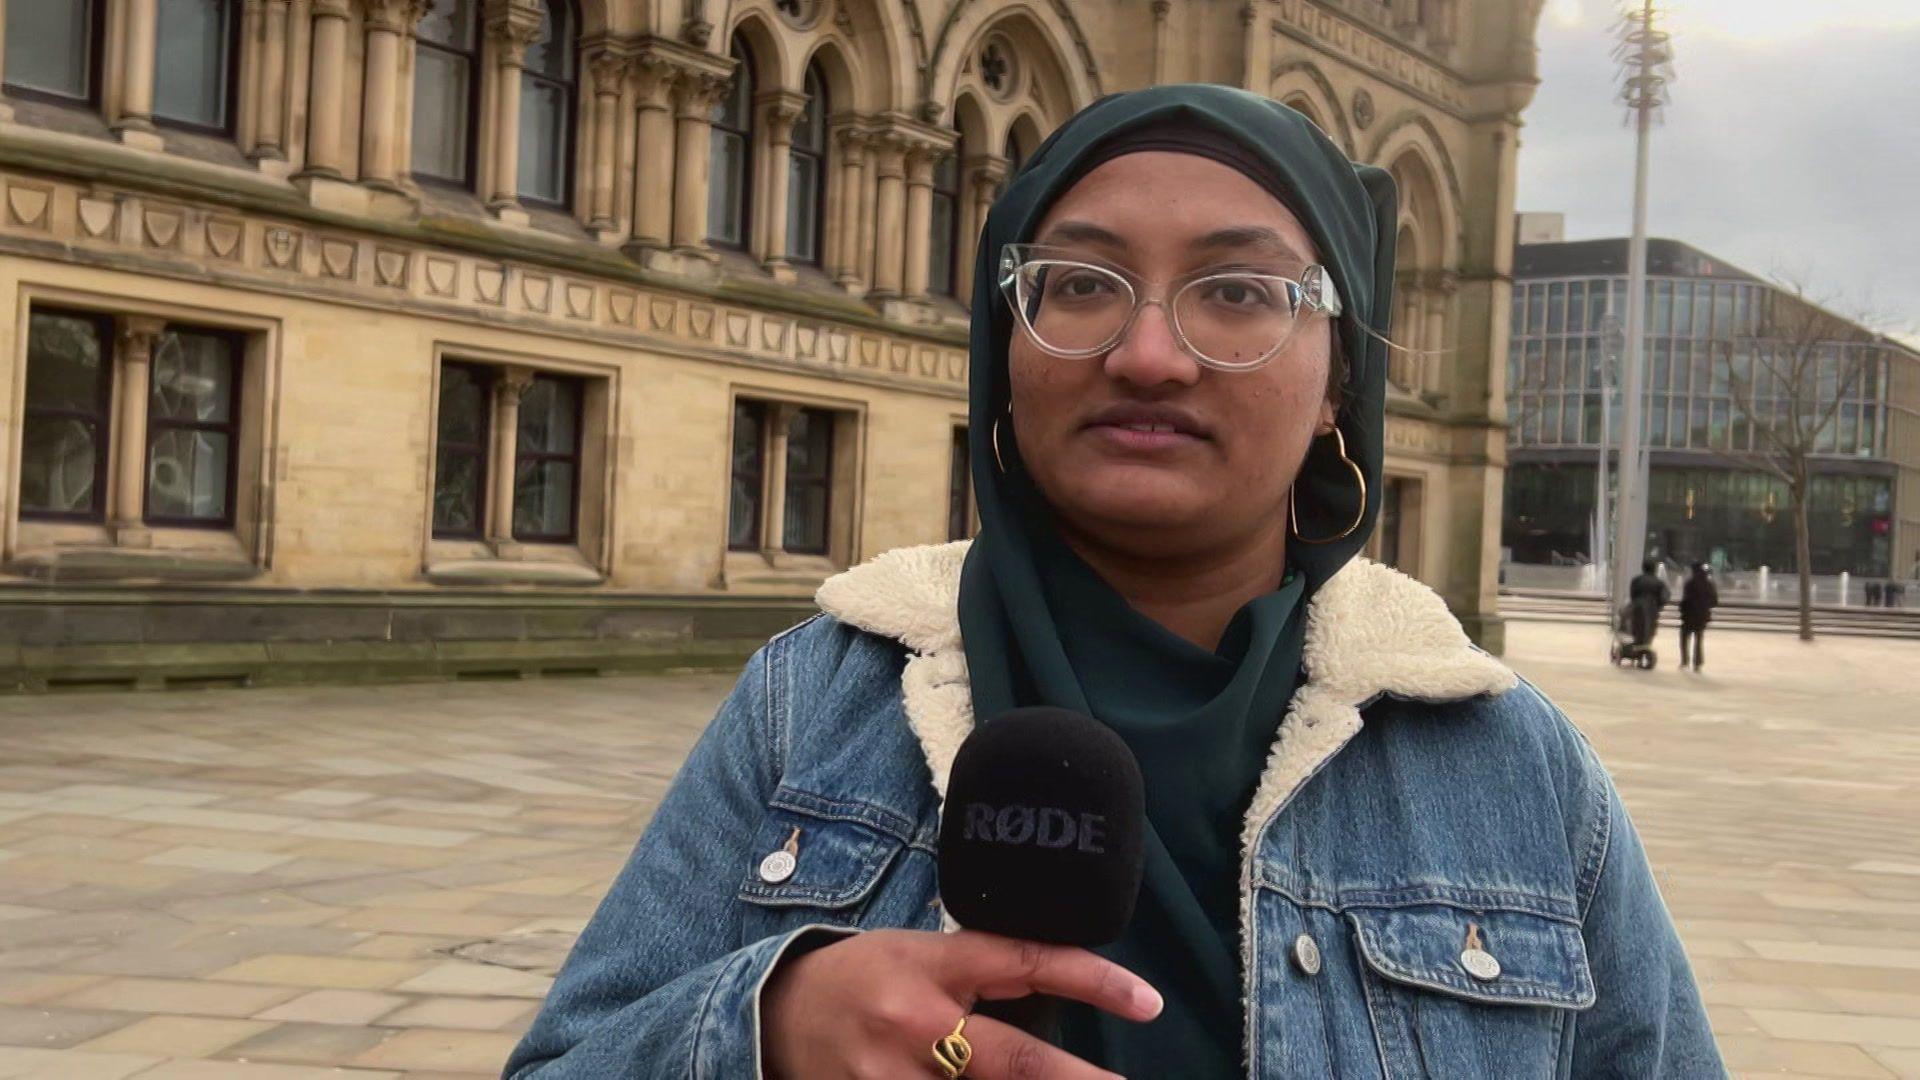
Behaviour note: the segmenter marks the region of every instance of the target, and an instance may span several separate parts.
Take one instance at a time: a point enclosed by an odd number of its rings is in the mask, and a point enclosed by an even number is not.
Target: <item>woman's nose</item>
[[[1180,345],[1164,303],[1150,303],[1143,306],[1120,340],[1106,355],[1103,365],[1107,376],[1145,386],[1153,386],[1169,382],[1191,385],[1199,380],[1200,364]]]

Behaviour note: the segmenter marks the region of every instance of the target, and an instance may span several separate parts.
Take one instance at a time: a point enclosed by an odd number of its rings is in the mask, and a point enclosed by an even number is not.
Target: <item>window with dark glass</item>
[[[960,163],[963,153],[962,145],[957,142],[954,150],[940,159],[934,167],[931,197],[931,234],[929,276],[930,291],[935,295],[955,295],[954,271],[956,254],[962,241],[959,235]]]
[[[528,45],[521,83],[518,162],[518,185],[521,198],[562,208],[568,201],[570,151],[577,68],[571,12],[567,0],[544,0],[542,21],[536,38]]]
[[[729,549],[756,551],[760,546],[760,526],[763,510],[765,422],[767,409],[763,402],[742,400],[736,402],[734,411],[729,509]]]
[[[145,517],[149,523],[181,525],[227,525],[232,519],[241,337],[231,332],[169,326],[155,342],[150,371]]]
[[[1402,519],[1406,489],[1409,483],[1407,479],[1388,477],[1384,485],[1377,532],[1380,538],[1378,561],[1386,566],[1400,568]]]
[[[831,479],[832,413],[817,409],[798,409],[793,412],[788,429],[783,532],[783,549],[791,553],[823,555],[827,553]]]
[[[480,55],[479,0],[434,0],[418,25],[411,135],[411,171],[415,176],[463,186],[472,184]]]
[[[729,94],[714,110],[711,129],[709,210],[708,231],[710,241],[720,247],[744,248],[749,224],[749,200],[751,165],[751,127],[754,74],[750,58],[740,41],[736,37],[730,54],[736,65]]]
[[[449,363],[443,365],[438,397],[433,515],[433,533],[436,538],[479,539],[485,534],[487,477],[491,423],[491,370],[477,365]]]
[[[965,426],[955,426],[951,435],[950,472],[947,533],[949,541],[964,539],[971,535],[972,499],[969,459],[968,430]]]
[[[29,319],[27,370],[21,451],[20,511],[23,518],[98,520],[103,514],[107,472],[113,329],[111,318],[85,313],[35,309]]]
[[[788,256],[795,261],[817,265],[821,259],[827,141],[827,118],[829,107],[825,84],[817,64],[808,66],[803,85],[807,101],[795,126],[791,145],[786,247]]]
[[[570,542],[575,538],[576,510],[580,454],[581,387],[578,380],[558,376],[536,375],[520,402],[513,492],[512,529],[515,540],[545,542]]]
[[[101,0],[24,0],[8,5],[5,14],[5,86],[10,92],[80,103],[91,103],[97,96],[102,25]]]
[[[220,134],[230,130],[235,92],[234,68],[238,42],[238,25],[235,0],[157,0],[156,46],[153,115],[156,121]]]

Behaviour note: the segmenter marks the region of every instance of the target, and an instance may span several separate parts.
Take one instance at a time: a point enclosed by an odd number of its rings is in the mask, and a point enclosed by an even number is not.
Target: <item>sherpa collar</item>
[[[1243,858],[1250,858],[1263,827],[1302,784],[1347,743],[1361,726],[1360,708],[1384,694],[1439,703],[1512,689],[1517,677],[1497,660],[1473,646],[1440,597],[1425,585],[1389,567],[1356,557],[1317,590],[1310,602],[1302,663],[1308,679],[1295,693],[1246,816],[1242,834]],[[820,609],[847,624],[901,642],[913,653],[902,673],[904,709],[926,757],[936,790],[944,801],[950,764],[975,724],[957,611],[959,579],[969,541],[892,550],[826,581],[815,595]]]

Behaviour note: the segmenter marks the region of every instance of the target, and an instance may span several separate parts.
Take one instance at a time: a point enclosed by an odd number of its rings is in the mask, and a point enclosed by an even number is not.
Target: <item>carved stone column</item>
[[[848,125],[834,131],[834,143],[838,149],[837,165],[839,173],[838,198],[829,222],[837,237],[833,271],[835,283],[850,292],[857,292],[861,281],[860,264],[860,233],[863,203],[862,197],[867,158],[867,135],[856,126]]]
[[[589,227],[597,232],[608,232],[616,228],[615,189],[615,172],[618,150],[617,141],[620,107],[619,96],[629,69],[629,58],[619,54],[603,52],[591,58],[587,64],[594,94],[593,155]]]
[[[494,384],[493,420],[487,504],[487,542],[497,555],[509,557],[519,552],[513,537],[514,488],[517,471],[517,440],[521,400],[532,385],[533,372],[525,368],[511,366],[501,369]]]
[[[347,24],[350,0],[315,0],[314,11],[308,117],[309,127],[306,165],[303,173],[341,179],[348,172],[348,156],[343,134],[342,117],[349,105],[346,99]]]
[[[904,191],[906,144],[896,136],[883,136],[874,151],[878,182],[876,196],[875,225],[878,240],[871,292],[880,297],[899,296],[903,287],[903,230],[906,226],[905,217]]]
[[[789,222],[789,189],[791,182],[791,150],[794,124],[805,108],[805,95],[776,90],[759,95],[755,103],[759,114],[756,126],[764,133],[765,152],[762,167],[754,171],[760,176],[759,203],[753,215],[759,226],[755,231],[755,253],[776,278],[790,277]]]
[[[124,34],[121,54],[124,64],[120,86],[120,99],[111,128],[123,143],[154,149],[162,146],[152,123],[157,35],[157,0],[124,0],[121,25]]]
[[[904,246],[903,292],[909,299],[920,299],[926,296],[930,273],[931,209],[933,171],[937,159],[946,148],[925,144],[917,144],[910,148],[905,160],[907,189]]]
[[[671,242],[674,204],[675,140],[672,91],[676,68],[657,56],[642,56],[638,61],[637,171],[634,187],[633,228],[632,246],[642,249],[666,248]]]
[[[790,427],[798,407],[788,404],[773,404],[767,410],[769,422],[768,457],[764,471],[766,484],[761,527],[762,553],[770,558],[784,552],[785,491]]]
[[[290,0],[265,0],[259,15],[260,31],[259,47],[255,54],[258,64],[252,84],[255,101],[253,112],[254,141],[251,156],[256,160],[285,160],[284,99],[288,63],[289,13]]]
[[[116,545],[143,547],[150,545],[150,534],[144,524],[148,435],[147,423],[153,350],[166,321],[152,316],[127,316],[119,319],[115,377],[118,405],[114,431],[115,448],[112,483],[113,500],[109,523]]]
[[[1010,160],[996,155],[983,155],[967,159],[964,195],[967,205],[959,235],[960,250],[957,271],[957,290],[963,302],[970,303],[980,234],[984,229],[991,206],[1010,171]]]
[[[675,251],[702,259],[711,258],[707,238],[711,143],[711,112],[729,88],[728,80],[708,73],[686,72],[676,83],[674,94],[676,131],[675,154],[674,212],[672,240]]]
[[[542,17],[540,9],[517,0],[508,0],[490,6],[485,29],[495,58],[492,127],[493,137],[488,206],[500,219],[523,225],[530,220],[519,204],[517,186],[521,84],[526,49],[538,34]]]
[[[399,164],[397,160],[400,49],[412,5],[406,0],[370,0],[367,7],[361,126],[361,154],[360,173],[362,181],[377,188],[398,191]]]

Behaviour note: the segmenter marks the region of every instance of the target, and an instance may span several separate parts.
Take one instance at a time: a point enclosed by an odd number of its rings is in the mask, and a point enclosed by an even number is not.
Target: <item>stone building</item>
[[[1436,585],[1482,642],[1499,648],[1495,587],[1504,422],[1503,380],[1519,115],[1532,93],[1535,0],[10,0],[3,0],[5,42],[0,124],[0,292],[15,314],[0,331],[0,629],[4,682],[28,687],[609,670],[726,654],[803,614],[819,579],[888,548],[967,535],[972,521],[964,464],[966,291],[977,224],[1005,178],[1056,123],[1103,93],[1168,80],[1237,84],[1297,105],[1355,157],[1392,168],[1403,184],[1400,296],[1395,360],[1381,557]]]

